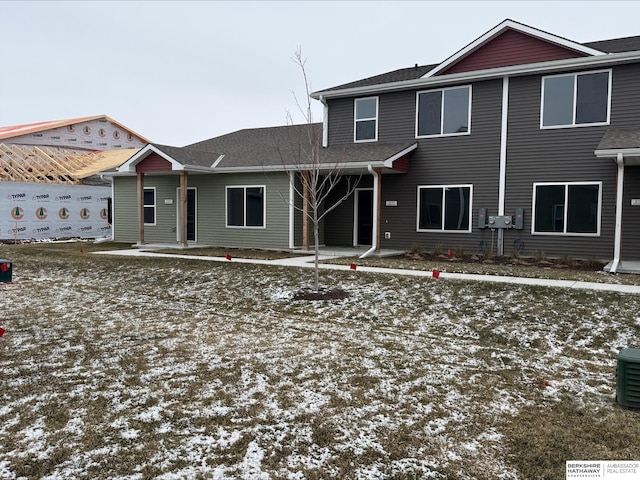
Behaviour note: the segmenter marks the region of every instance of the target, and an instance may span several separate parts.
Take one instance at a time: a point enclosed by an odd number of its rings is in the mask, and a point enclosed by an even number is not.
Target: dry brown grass
[[[323,283],[345,289],[350,297],[324,302],[293,301],[293,293],[311,282],[311,272],[302,269],[157,258],[110,257],[89,254],[108,245],[73,244],[0,246],[0,256],[14,260],[14,286],[0,291],[1,326],[8,331],[0,340],[0,478],[210,478],[217,474],[230,478],[347,478],[524,479],[563,479],[565,460],[586,459],[610,460],[639,459],[634,440],[640,435],[639,413],[619,408],[614,401],[616,351],[640,344],[640,297],[622,294],[409,278],[349,272],[321,272]]]

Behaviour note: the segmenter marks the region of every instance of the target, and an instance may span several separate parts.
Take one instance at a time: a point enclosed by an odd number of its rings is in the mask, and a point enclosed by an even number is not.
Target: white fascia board
[[[117,169],[118,172],[135,172],[135,166],[150,155],[152,152],[157,154],[172,164],[172,170],[184,170],[184,165],[174,159],[151,144],[148,144]]]
[[[383,163],[385,168],[393,168],[393,163],[400,158],[411,152],[417,148],[418,144],[417,142],[412,145],[408,147],[394,155],[385,160]]]
[[[640,147],[638,148],[615,149],[595,150],[594,152],[595,156],[599,158],[617,158],[617,155],[621,153],[625,157],[633,157],[640,156]]]
[[[326,99],[350,96],[356,96],[413,89],[417,89],[438,86],[499,78],[507,76],[522,76],[536,74],[560,72],[571,69],[586,68],[594,68],[640,61],[640,51],[618,53],[578,58],[503,67],[424,78],[359,87],[355,87],[327,92],[322,92],[322,96]],[[312,98],[317,99],[321,93],[311,93]]]
[[[425,74],[423,78],[431,77],[447,68],[468,55],[472,52],[488,42],[508,29],[512,29],[539,39],[576,51],[589,55],[604,55],[605,53],[601,51],[587,47],[583,45],[569,40],[528,26],[511,20],[506,20],[501,23],[444,61],[436,67]]]
[[[285,172],[296,171],[317,170],[324,171],[352,169],[353,168],[366,170],[368,165],[375,167],[386,167],[385,161],[368,162],[363,161],[361,162],[348,162],[322,165],[304,164],[269,166],[234,167],[227,167],[217,168],[214,173],[245,173],[260,172],[264,173],[273,172]]]

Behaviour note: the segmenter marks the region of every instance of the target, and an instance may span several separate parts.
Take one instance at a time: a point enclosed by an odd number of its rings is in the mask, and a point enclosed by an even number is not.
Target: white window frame
[[[589,237],[599,237],[601,230],[602,206],[602,181],[577,181],[575,182],[539,182],[533,184],[532,207],[531,235],[556,236]],[[567,232],[568,200],[568,188],[575,185],[582,186],[598,185],[598,201],[597,208],[596,233]],[[563,208],[563,232],[539,232],[535,231],[537,190],[538,186],[565,186],[565,195],[564,193],[565,202]]]
[[[609,125],[611,112],[612,84],[612,69],[599,70],[551,75],[542,77],[541,82],[540,109],[540,129],[552,129],[575,128],[598,126]],[[585,75],[603,73],[608,72],[608,86],[607,109],[607,116],[606,121],[602,122],[576,124],[577,96],[577,77]],[[574,77],[572,124],[554,125],[544,125],[544,111],[545,89],[545,83],[546,79],[551,78],[570,77]]]
[[[416,92],[415,109],[415,138],[434,138],[439,137],[462,136],[471,134],[471,122],[472,100],[472,85],[460,85],[458,86],[437,89],[425,90]],[[444,92],[448,90],[462,89],[463,88],[468,88],[468,120],[467,118],[468,127],[467,132],[442,133],[444,129],[444,114],[445,110],[444,99]],[[432,93],[435,92],[443,92],[441,108],[440,129],[440,134],[419,135],[419,103],[420,95],[426,93]]]
[[[416,232],[439,233],[451,233],[455,234],[466,233],[472,233],[473,191],[473,184],[450,184],[446,185],[417,185],[416,212]],[[468,228],[465,230],[445,230],[444,213],[446,207],[445,198],[445,192],[447,188],[469,188],[469,203],[468,207],[469,213]],[[442,225],[440,229],[420,229],[420,191],[423,189],[436,189],[438,188],[442,190]]]
[[[157,196],[156,187],[143,187],[143,221],[145,226],[156,226],[157,222]],[[148,223],[144,222],[144,209],[153,207],[154,219],[153,223]],[[144,191],[148,190],[153,190],[153,204],[148,204],[144,203]]]
[[[374,96],[372,97],[368,97],[358,98],[354,99],[354,122],[353,126],[354,134],[353,132],[354,143],[359,143],[374,142],[378,141],[378,131],[379,103],[379,96]],[[373,139],[367,139],[357,140],[357,126],[358,122],[370,121],[375,120],[375,133]],[[375,110],[376,114],[375,117],[357,118],[357,105],[359,101],[372,100],[373,98],[375,101]]]
[[[225,227],[233,229],[266,229],[267,221],[266,213],[267,199],[266,185],[227,185],[225,188]],[[247,226],[247,191],[250,188],[262,188],[263,194],[263,225],[259,226]],[[228,213],[229,203],[228,190],[230,189],[244,189],[244,201],[243,224],[242,226],[236,225],[228,225]]]

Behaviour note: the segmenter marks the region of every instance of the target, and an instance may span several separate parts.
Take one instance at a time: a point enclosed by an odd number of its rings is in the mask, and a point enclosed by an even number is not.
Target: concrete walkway
[[[619,292],[623,293],[640,294],[640,285],[625,285],[567,280],[560,280],[488,275],[439,272],[439,279],[448,279],[470,281],[477,281],[563,288]],[[161,253],[138,248],[127,250],[115,250],[98,252],[94,254],[127,256],[177,258],[192,260],[239,263],[282,266],[302,268],[314,268],[314,255],[293,257],[273,260],[250,259],[234,257],[230,260],[225,257],[212,257],[193,255]],[[358,264],[356,271],[421,277],[434,279],[432,270],[415,270],[360,266]],[[320,263],[319,268],[325,270],[338,270],[347,271],[352,270],[351,265],[324,264]],[[331,254],[322,254],[318,256],[320,261],[349,256],[346,252],[331,252]]]

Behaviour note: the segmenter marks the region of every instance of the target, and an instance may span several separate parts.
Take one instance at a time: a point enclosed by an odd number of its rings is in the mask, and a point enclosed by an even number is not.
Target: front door
[[[373,229],[373,189],[356,189],[355,202],[355,233],[356,245],[372,245]]]
[[[197,206],[196,187],[187,187],[187,241],[197,242],[197,238],[196,234],[197,228]],[[177,228],[177,236],[179,241],[180,219],[180,208],[179,204],[180,194],[180,187],[178,190],[177,199],[178,197],[177,214],[178,221]]]

